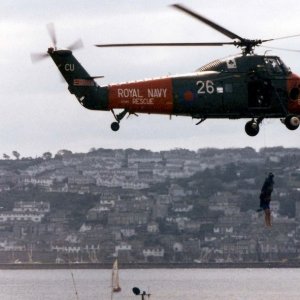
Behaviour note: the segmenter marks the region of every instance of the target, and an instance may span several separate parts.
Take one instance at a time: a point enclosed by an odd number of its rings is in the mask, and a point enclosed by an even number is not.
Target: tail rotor
[[[84,47],[83,43],[81,39],[79,39],[73,43],[68,47],[66,48],[72,51],[83,48]]]
[[[46,26],[48,33],[52,42],[52,44],[55,50],[57,49],[57,39],[55,27],[54,23],[48,23]]]
[[[56,32],[55,28],[54,23],[50,23],[46,26],[50,39],[51,39],[52,45],[48,50],[46,53],[31,53],[31,59],[32,63],[36,63],[41,61],[48,57],[49,56],[49,52],[50,50],[52,54],[55,51],[59,51],[57,47],[57,39]],[[78,49],[83,48],[83,43],[81,39],[79,39],[73,43],[68,47],[65,49],[73,51]]]

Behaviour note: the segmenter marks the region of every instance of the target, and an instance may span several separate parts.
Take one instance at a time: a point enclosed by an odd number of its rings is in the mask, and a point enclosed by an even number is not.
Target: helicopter
[[[228,42],[173,43],[98,44],[94,46],[105,48],[110,47],[162,47],[219,46],[232,45],[241,49],[241,53],[230,57],[215,60],[187,74],[167,76],[158,78],[101,86],[94,80],[103,76],[91,77],[73,55],[72,51],[82,46],[81,42],[77,41],[67,49],[58,49],[56,37],[53,25],[47,27],[54,46],[48,48],[47,53],[31,55],[34,61],[50,56],[67,82],[69,92],[75,95],[80,104],[84,107],[91,110],[111,111],[114,118],[110,128],[114,131],[119,131],[121,120],[127,115],[142,113],[184,116],[191,117],[198,120],[196,126],[208,119],[249,119],[245,125],[245,132],[250,136],[256,136],[259,132],[262,121],[267,118],[279,119],[290,131],[298,128],[300,124],[300,77],[292,72],[277,55],[258,55],[254,53],[254,49],[264,43],[286,38],[295,37],[300,35],[289,36],[273,39],[246,39],[232,32],[201,15],[180,4],[173,4],[172,7],[198,20],[216,30],[232,40]],[[121,110],[120,114],[114,111]]]

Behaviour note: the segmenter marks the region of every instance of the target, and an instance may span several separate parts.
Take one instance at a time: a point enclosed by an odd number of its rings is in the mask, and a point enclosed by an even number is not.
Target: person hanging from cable
[[[274,177],[273,173],[269,173],[267,178],[265,180],[261,190],[260,197],[260,208],[257,210],[258,212],[264,210],[265,216],[265,223],[267,227],[271,227],[271,214],[270,207],[271,195],[273,191],[274,181],[273,179]]]

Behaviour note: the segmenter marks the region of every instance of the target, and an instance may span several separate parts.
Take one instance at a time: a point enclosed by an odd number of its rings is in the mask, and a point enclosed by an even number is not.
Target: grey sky
[[[229,41],[226,37],[194,19],[168,6],[175,2],[166,0],[106,1],[78,1],[70,0],[42,1],[6,0],[0,2],[0,74],[1,78],[0,101],[0,155],[17,150],[23,155],[39,155],[47,151],[55,152],[64,148],[76,151],[88,151],[91,147],[124,148],[145,148],[154,150],[169,149],[177,147],[196,149],[203,147],[240,147],[249,146],[257,148],[280,145],[287,147],[300,145],[299,130],[293,132],[288,130],[277,120],[264,120],[259,136],[251,138],[244,133],[245,120],[208,120],[199,126],[195,126],[196,121],[189,118],[173,117],[171,122],[168,116],[142,115],[122,120],[120,132],[111,132],[110,124],[113,120],[111,113],[89,111],[81,107],[76,100],[68,91],[66,83],[61,83],[59,73],[50,58],[32,66],[29,53],[46,51],[51,44],[45,25],[50,22],[55,23],[59,47],[66,47],[80,37],[84,41],[85,48],[74,53],[77,58],[91,75],[104,75],[105,79],[99,80],[99,85],[189,72],[215,59],[238,53],[234,47],[208,47],[188,49],[179,48],[100,49],[92,46],[97,43],[124,42],[162,42]],[[300,33],[299,18],[300,2],[295,0],[279,1],[254,1],[221,0],[207,1],[192,0],[180,2],[243,37],[250,38],[272,38]],[[300,53],[273,51],[296,73],[300,74]],[[300,49],[300,38],[271,42],[269,46]],[[263,53],[267,49],[259,48],[256,53]]]

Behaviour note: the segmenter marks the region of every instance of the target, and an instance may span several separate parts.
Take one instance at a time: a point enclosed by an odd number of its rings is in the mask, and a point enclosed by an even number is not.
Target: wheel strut
[[[111,110],[116,121],[117,122],[112,122],[111,125],[111,129],[114,131],[118,131],[120,127],[120,121],[125,117],[128,112],[125,108],[121,113],[117,114],[116,115],[113,109]]]
[[[201,118],[200,121],[197,122],[196,125],[199,125],[207,119],[205,118]]]

